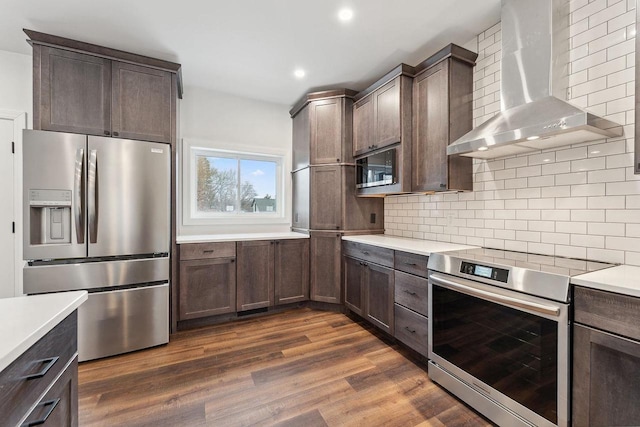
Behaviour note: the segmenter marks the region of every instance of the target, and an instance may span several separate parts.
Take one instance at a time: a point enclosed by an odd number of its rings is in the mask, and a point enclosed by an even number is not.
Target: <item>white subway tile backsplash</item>
[[[635,24],[635,0],[570,0],[570,59],[569,96],[572,103],[623,125],[626,137],[588,142],[521,155],[489,160],[473,159],[474,192],[428,195],[390,196],[385,199],[385,234],[477,245],[495,248],[640,265],[640,176],[633,175],[634,149],[635,39],[631,32]],[[476,126],[490,118],[499,110],[500,94],[501,30],[499,23],[479,35],[476,40],[479,55],[474,72],[473,121]]]

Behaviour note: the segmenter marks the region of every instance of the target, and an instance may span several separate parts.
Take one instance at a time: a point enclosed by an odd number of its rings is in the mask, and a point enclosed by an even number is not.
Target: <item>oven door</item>
[[[429,276],[429,357],[438,375],[449,374],[451,382],[466,390],[459,393],[469,395],[470,404],[495,421],[510,420],[508,424],[535,425],[542,426],[567,425],[569,406],[568,394],[569,364],[568,350],[569,338],[568,305],[445,274],[431,272]]]

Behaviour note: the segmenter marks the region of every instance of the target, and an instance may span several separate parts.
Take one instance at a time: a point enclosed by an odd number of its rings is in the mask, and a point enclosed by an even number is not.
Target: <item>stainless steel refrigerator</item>
[[[77,290],[89,290],[89,298],[78,310],[78,349],[80,362],[167,343],[169,334],[170,164],[170,145],[157,143],[53,132],[25,130],[23,141],[23,155],[24,269],[24,293],[31,294]]]

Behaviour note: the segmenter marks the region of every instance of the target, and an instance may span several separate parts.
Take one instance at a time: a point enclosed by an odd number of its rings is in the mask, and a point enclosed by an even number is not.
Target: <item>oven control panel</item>
[[[509,270],[472,263],[466,262],[462,262],[460,272],[466,274],[489,279],[507,283],[508,279]]]

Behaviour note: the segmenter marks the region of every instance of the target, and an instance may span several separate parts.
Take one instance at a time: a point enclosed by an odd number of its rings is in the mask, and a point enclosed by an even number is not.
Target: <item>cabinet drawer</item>
[[[622,335],[633,339],[640,340],[640,330],[637,326],[640,322],[640,298],[628,296],[597,290],[575,286],[574,289],[574,320],[579,323]]]
[[[427,266],[428,258],[427,256],[410,253],[407,252],[395,251],[394,269],[426,278],[427,276]]]
[[[204,259],[217,258],[236,257],[236,242],[218,242],[216,243],[206,243],[184,244],[180,244],[180,260],[187,260]]]
[[[428,354],[428,318],[423,316],[395,303],[395,338],[426,357]]]
[[[428,311],[428,283],[427,279],[422,278],[401,272],[395,270],[395,303],[399,304],[423,315],[427,317]]]
[[[19,422],[61,372],[77,351],[77,311],[75,311],[54,328],[4,370],[0,374],[0,412],[3,418],[1,424],[6,425],[14,425]]]
[[[394,262],[394,251],[390,249],[349,241],[343,242],[344,255],[350,256],[355,258],[385,266],[393,268]]]
[[[61,375],[27,417],[22,425],[39,425],[45,427],[74,427],[78,426],[78,398],[77,391],[78,361],[76,356]]]

